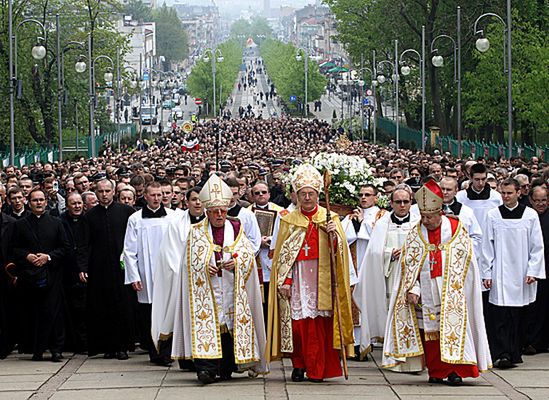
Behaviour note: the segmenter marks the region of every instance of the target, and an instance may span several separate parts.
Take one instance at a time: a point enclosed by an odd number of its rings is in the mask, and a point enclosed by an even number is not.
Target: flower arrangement
[[[312,153],[310,162],[322,175],[326,169],[330,171],[332,175],[332,182],[329,191],[331,203],[356,207],[358,204],[358,194],[361,186],[365,184],[371,184],[381,189],[384,179],[374,177],[372,169],[366,161],[361,157],[335,153]]]

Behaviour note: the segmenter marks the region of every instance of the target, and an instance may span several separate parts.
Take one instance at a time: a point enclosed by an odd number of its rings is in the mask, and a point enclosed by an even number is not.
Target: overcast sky
[[[250,9],[259,11],[263,10],[263,0],[214,0],[220,9],[221,14],[229,12],[233,15],[238,15],[241,11]],[[309,4],[315,4],[316,0],[270,0],[271,8],[278,8],[281,6],[291,6],[295,8],[299,8]],[[211,0],[166,0],[166,4],[171,5],[175,2],[180,3],[202,5],[212,4]],[[160,0],[161,4],[162,0]]]

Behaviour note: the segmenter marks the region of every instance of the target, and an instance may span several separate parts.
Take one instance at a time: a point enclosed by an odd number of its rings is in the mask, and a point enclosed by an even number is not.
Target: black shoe
[[[61,353],[58,353],[54,352],[53,354],[52,352],[51,361],[54,362],[61,362],[64,357],[63,357]]]
[[[523,355],[533,355],[537,354],[537,350],[531,345],[529,345],[525,347],[522,352]]]
[[[303,369],[298,368],[294,368],[291,375],[291,380],[294,382],[303,382],[305,378],[304,377],[305,370]]]
[[[116,353],[105,353],[103,357],[105,359],[114,359],[116,357]]]
[[[493,365],[495,368],[502,369],[507,369],[513,367],[513,363],[506,357],[502,357],[502,358],[496,360]]]
[[[183,370],[187,370],[191,372],[196,372],[196,369],[194,364],[192,360],[178,359],[179,368]]]
[[[323,381],[323,379],[318,379],[308,378],[308,381],[314,383],[322,383]]]
[[[156,365],[167,367],[171,366],[171,365],[173,361],[171,358],[167,357],[160,357],[162,358],[151,359],[150,362]]]
[[[197,377],[200,382],[205,385],[208,384],[210,384],[215,382],[215,378],[212,373],[203,370],[197,372]]]
[[[43,361],[43,355],[41,354],[33,354],[32,359],[32,361]]]
[[[463,382],[461,377],[454,372],[452,372],[447,378],[447,382],[449,385],[456,386],[460,385]]]
[[[232,373],[221,373],[220,377],[220,381],[224,381],[231,380],[232,378]]]
[[[442,384],[444,383],[443,379],[439,378],[429,377],[428,383],[433,384]]]
[[[116,352],[116,358],[119,360],[125,360],[129,359],[129,357],[126,351]]]

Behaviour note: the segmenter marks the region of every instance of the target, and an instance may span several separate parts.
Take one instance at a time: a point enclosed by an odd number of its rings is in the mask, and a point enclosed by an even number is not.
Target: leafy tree
[[[87,54],[87,42],[88,32],[92,37],[93,55],[104,54],[114,59],[116,47],[120,47],[124,53],[126,41],[112,28],[117,4],[111,1],[85,0],[78,0],[69,4],[60,0],[41,1],[14,2],[14,28],[24,19],[22,11],[27,15],[31,15],[47,27],[43,44],[46,48],[46,57],[38,62],[31,57],[31,49],[36,43],[37,36],[43,36],[36,24],[25,24],[17,29],[18,40],[17,51],[18,77],[22,83],[22,96],[15,101],[15,128],[16,146],[52,145],[57,139],[57,92],[56,31],[49,28],[55,23],[55,14],[59,12],[61,25],[61,45],[64,49],[65,90],[70,101],[63,110],[66,115],[74,115],[75,103],[79,104],[79,116],[81,127],[87,123],[88,87],[88,74],[77,75],[74,69],[74,64],[80,54]],[[0,90],[4,98],[8,98],[8,70],[7,5],[4,1],[2,5],[0,36],[0,59],[3,66],[0,70]],[[0,103],[0,147],[6,147],[9,142],[9,102]],[[98,61],[95,77],[102,76],[108,66],[104,63]],[[70,41],[83,42],[84,48],[80,49],[67,45]]]
[[[167,7],[164,2],[164,5],[153,13],[154,20],[156,23],[156,37],[157,53],[165,57],[167,63],[182,61],[188,56],[188,36],[184,28],[182,23],[173,7]]]
[[[218,108],[225,103],[228,97],[231,93],[238,75],[242,60],[242,47],[234,40],[230,40],[219,45],[218,48],[223,56],[223,62],[216,62],[216,100]],[[187,81],[188,88],[193,97],[197,97],[202,98],[205,103],[213,107],[213,83],[212,60],[207,61],[201,60],[195,64]]]
[[[261,47],[261,54],[265,64],[266,69],[277,90],[278,97],[286,103],[289,103],[289,98],[293,95],[300,98],[302,102],[304,98],[305,82],[305,73],[304,60],[299,61],[295,58],[299,51],[292,45],[269,39],[264,42]],[[319,72],[318,65],[310,60],[308,64],[307,95],[308,102],[318,100],[324,92],[326,81],[325,77]],[[293,104],[294,111],[297,111],[297,102]]]
[[[472,27],[477,17],[486,12],[493,12],[505,17],[505,2],[490,0],[480,2],[473,0],[325,0],[337,18],[338,41],[344,43],[354,65],[358,66],[362,54],[371,66],[371,50],[376,50],[378,61],[384,59],[394,60],[394,39],[398,39],[400,50],[411,48],[421,51],[421,25],[426,27],[426,52],[427,125],[438,125],[444,134],[453,134],[456,121],[456,88],[453,71],[453,48],[450,41],[438,41],[437,46],[445,59],[445,67],[440,69],[434,67],[431,62],[430,45],[434,37],[444,33],[456,39],[456,7],[460,4],[462,12],[462,53],[464,130],[471,136],[480,137],[482,132],[489,139],[494,132],[500,141],[507,126],[505,77],[502,73],[502,59],[496,55],[501,50],[501,23],[490,24],[488,29],[493,48],[487,55],[479,55],[474,47],[476,39]],[[545,0],[526,0],[513,3],[513,81],[515,113],[515,125],[525,141],[529,141],[530,131],[538,137],[547,132],[543,98],[547,98],[546,76],[547,50],[547,24],[549,12]],[[418,60],[412,57],[406,60],[413,68],[413,73],[408,77],[400,76],[401,89],[400,100],[409,126],[420,126],[421,101],[419,87]],[[487,19],[481,23],[486,27]]]
[[[151,7],[140,0],[129,0],[124,7],[122,11],[124,15],[131,15],[133,20],[140,21],[144,22],[152,20],[152,16]]]
[[[265,18],[256,15],[250,22],[242,18],[234,22],[231,27],[231,37],[236,40],[243,46],[248,38],[252,38],[256,43],[261,44],[262,41],[272,36],[272,29]]]

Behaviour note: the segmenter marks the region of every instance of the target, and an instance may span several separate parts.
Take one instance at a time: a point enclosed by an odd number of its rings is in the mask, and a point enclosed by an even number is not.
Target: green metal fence
[[[15,156],[15,166],[19,167],[40,161],[43,162],[54,162],[59,160],[59,151],[58,147],[44,148],[46,147],[30,147],[23,149],[17,149]],[[76,139],[65,139],[63,142],[63,151],[64,159],[69,158],[76,154],[80,154],[88,158],[94,157],[91,153],[91,136],[78,137],[78,144]],[[137,134],[137,127],[133,124],[122,124],[120,127],[120,137],[116,131],[102,134],[95,137],[95,146],[97,152],[106,140],[115,147],[117,143],[125,138],[135,138]],[[0,159],[3,167],[9,165],[10,161],[10,154],[8,150],[7,152],[0,152]]]
[[[462,140],[462,155],[465,157],[469,156],[480,157],[480,156],[497,158],[508,155],[508,148],[507,144],[466,140]],[[549,146],[531,146],[513,143],[513,156],[521,156],[526,159],[536,156],[542,161],[549,162]],[[404,148],[421,149],[421,131],[417,130],[411,129],[401,124],[399,129],[400,147]],[[391,139],[396,139],[396,125],[394,121],[382,118],[377,118],[377,125],[378,136],[382,140],[388,141]],[[438,138],[437,143],[437,148],[444,152],[449,152],[454,156],[458,156],[458,141],[451,137],[443,136]],[[427,139],[427,143],[430,144],[430,132],[426,132]]]

